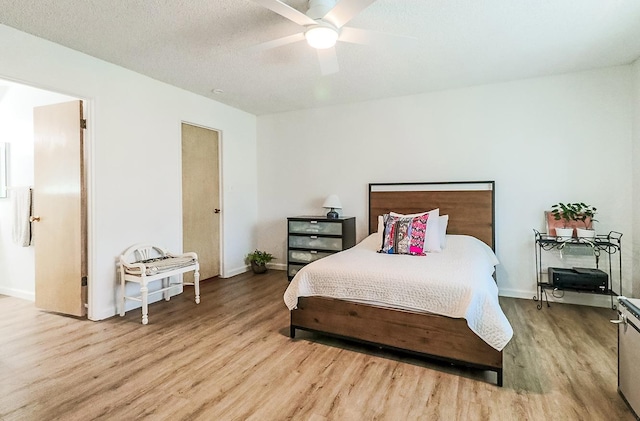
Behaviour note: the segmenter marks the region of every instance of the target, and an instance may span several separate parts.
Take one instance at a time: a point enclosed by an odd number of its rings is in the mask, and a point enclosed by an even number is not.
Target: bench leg
[[[164,289],[168,287],[170,283],[170,278],[163,278],[162,281],[162,288]],[[164,292],[163,290],[163,296],[165,301],[169,301],[170,300],[170,296],[169,291],[167,288]]]
[[[124,317],[125,313],[125,285],[124,274],[120,274],[121,281],[120,296],[120,313],[119,313],[121,317]]]
[[[147,326],[148,322],[148,289],[146,285],[143,285],[140,290],[141,294],[142,306],[142,324]]]
[[[194,272],[194,280],[195,300],[196,304],[200,304],[200,297],[199,278],[200,276],[198,267]]]

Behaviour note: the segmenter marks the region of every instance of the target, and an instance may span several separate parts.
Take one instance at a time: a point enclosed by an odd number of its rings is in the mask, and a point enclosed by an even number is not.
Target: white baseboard
[[[512,298],[531,299],[535,296],[535,291],[523,290],[509,289],[505,289],[501,288],[499,290],[499,296],[511,297]]]
[[[35,302],[35,293],[27,291],[16,289],[10,288],[0,287],[0,294],[3,295],[9,296],[26,300],[33,302]]]
[[[89,320],[94,321],[98,321],[103,320],[116,316],[117,313],[115,309],[104,309],[103,311],[99,312],[94,312],[89,316],[88,317]]]
[[[240,267],[230,270],[226,271],[225,274],[220,276],[222,278],[227,278],[235,276],[240,274],[245,273],[251,270],[251,268],[248,264],[244,266]],[[287,265],[282,263],[269,263],[266,265],[268,269],[280,270],[285,271],[287,270]]]
[[[592,306],[596,307],[611,308],[611,297],[607,295],[582,293],[569,291],[560,291],[565,294],[561,297],[554,297],[552,294],[553,290],[547,290],[546,298],[543,292],[542,297],[545,301],[561,303]],[[533,300],[533,297],[537,295],[536,291],[519,290],[511,289],[500,289],[499,294],[501,296],[516,298],[528,299]],[[613,303],[616,304],[616,300],[614,296]]]
[[[250,270],[250,266],[249,265],[245,265],[233,269],[227,270],[222,274],[219,276],[222,278],[229,278],[246,272]]]
[[[287,264],[283,263],[268,263],[267,266],[270,269],[286,271],[287,269]]]

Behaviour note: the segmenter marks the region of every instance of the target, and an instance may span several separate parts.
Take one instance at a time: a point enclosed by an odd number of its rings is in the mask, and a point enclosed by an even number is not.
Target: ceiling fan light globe
[[[325,26],[316,26],[311,28],[305,32],[305,37],[309,45],[314,48],[319,49],[325,49],[333,47],[335,45],[338,38],[338,33],[335,29]]]

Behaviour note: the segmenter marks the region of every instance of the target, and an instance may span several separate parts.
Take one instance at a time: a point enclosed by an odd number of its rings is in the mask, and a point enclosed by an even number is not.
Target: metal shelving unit
[[[611,231],[606,235],[598,235],[594,238],[576,238],[566,239],[542,233],[534,229],[537,291],[533,299],[538,302],[537,307],[539,311],[542,308],[543,296],[548,308],[550,306],[547,293],[548,290],[559,291],[572,291],[589,294],[604,295],[609,295],[611,299],[611,308],[615,310],[616,306],[613,296],[618,296],[622,289],[622,272],[621,241],[622,233],[615,231]],[[572,288],[559,288],[553,285],[549,279],[545,280],[543,279],[549,275],[543,272],[543,265],[542,261],[543,251],[560,250],[568,245],[584,247],[591,247],[595,260],[595,268],[600,269],[601,257],[603,253],[606,257],[606,264],[608,271],[608,291],[603,293]],[[618,293],[613,288],[614,284],[613,271],[614,257],[612,260],[612,255],[617,255],[618,275]]]

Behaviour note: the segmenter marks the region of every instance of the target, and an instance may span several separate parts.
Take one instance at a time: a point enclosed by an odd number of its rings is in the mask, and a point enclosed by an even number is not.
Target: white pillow
[[[426,212],[411,214],[401,214],[393,212],[389,212],[391,216],[406,217],[414,217],[429,214],[427,221],[427,227],[424,246],[424,252],[440,252],[442,249],[441,244],[439,224],[439,208]]]
[[[441,215],[443,216],[439,216],[439,229],[440,243],[441,249],[444,249],[446,245],[446,231],[448,223],[449,218],[448,215]]]
[[[379,215],[378,218],[378,225],[377,232],[383,234],[384,232],[384,217],[383,215]]]

